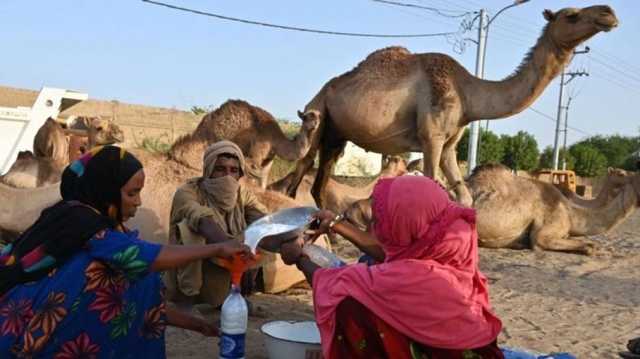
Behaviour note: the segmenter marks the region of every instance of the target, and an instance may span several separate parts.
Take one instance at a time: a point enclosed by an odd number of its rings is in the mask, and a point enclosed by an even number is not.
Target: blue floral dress
[[[150,266],[160,251],[161,246],[139,240],[137,231],[125,233],[105,229],[87,242],[85,250],[75,255],[64,265],[51,271],[44,279],[14,287],[0,299],[0,358],[29,358],[33,357],[61,359],[82,358],[134,358],[144,354],[148,358],[165,358],[164,332],[166,321],[162,282],[158,274],[149,272]]]

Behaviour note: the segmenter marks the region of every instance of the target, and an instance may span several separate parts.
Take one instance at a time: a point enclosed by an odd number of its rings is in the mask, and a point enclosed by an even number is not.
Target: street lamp
[[[490,19],[486,22],[486,10],[481,8],[479,15],[480,22],[478,31],[477,52],[475,76],[479,78],[484,78],[484,64],[486,49],[486,42],[488,34],[489,25],[503,12],[508,9],[530,1],[531,0],[515,0],[512,4],[508,5],[501,9]],[[470,123],[470,132],[468,154],[468,175],[470,175],[477,164],[477,153],[479,141],[479,134],[480,124],[478,119]]]

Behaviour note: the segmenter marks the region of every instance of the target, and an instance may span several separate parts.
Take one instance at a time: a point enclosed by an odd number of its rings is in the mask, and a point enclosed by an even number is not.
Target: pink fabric
[[[340,268],[316,270],[313,280],[315,316],[321,335],[324,357],[329,359],[335,327],[335,311],[340,302],[348,297],[354,298],[395,329],[417,342],[437,348],[454,349],[469,349],[482,347],[494,341],[501,330],[501,321],[491,312],[486,278],[479,272],[474,210],[461,207],[450,201],[445,191],[433,180],[418,175],[379,180],[373,193],[374,230],[386,254],[385,263],[372,266],[358,264]]]

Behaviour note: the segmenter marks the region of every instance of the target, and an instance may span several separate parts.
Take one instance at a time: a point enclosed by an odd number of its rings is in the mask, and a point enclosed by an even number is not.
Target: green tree
[[[543,169],[549,169],[553,168],[553,147],[547,146],[543,151],[540,156],[538,168]],[[566,156],[567,165],[566,169],[571,170],[575,169],[575,159],[568,150],[562,149],[561,148],[559,156],[559,167],[561,167],[562,159]]]
[[[538,164],[539,151],[537,142],[532,135],[524,131],[519,131],[515,136],[502,135],[500,139],[504,147],[504,154],[502,163],[514,170],[531,170],[536,168]]]
[[[201,115],[205,114],[209,112],[208,108],[204,107],[196,106],[192,106],[190,110],[194,115]]]
[[[480,145],[478,151],[478,163],[481,164],[493,162],[500,162],[504,155],[503,143],[497,135],[490,131],[486,131],[480,130]],[[469,129],[465,129],[464,133],[456,148],[458,161],[466,161],[468,156]]]
[[[598,149],[591,145],[583,143],[578,143],[570,147],[570,153],[575,159],[575,167],[574,169],[577,175],[587,177],[593,177],[601,175],[605,173],[607,166],[607,159]]]
[[[582,144],[589,145],[599,151],[607,159],[607,166],[614,167],[623,167],[628,158],[633,152],[637,151],[640,146],[640,137],[619,136],[621,135],[604,136],[598,135],[599,136],[594,136],[580,142]]]

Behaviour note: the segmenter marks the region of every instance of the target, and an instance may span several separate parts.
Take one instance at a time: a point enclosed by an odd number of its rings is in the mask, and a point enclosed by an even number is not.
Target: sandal
[[[619,352],[620,357],[627,359],[640,359],[640,336],[639,338],[635,338],[628,341],[627,346],[628,351],[623,352]]]
[[[629,340],[627,344],[627,348],[629,351],[630,352],[634,354],[640,354],[640,337],[636,338]]]
[[[630,352],[626,352],[619,352],[619,356],[622,358],[627,359],[640,359],[640,354],[635,354]]]

